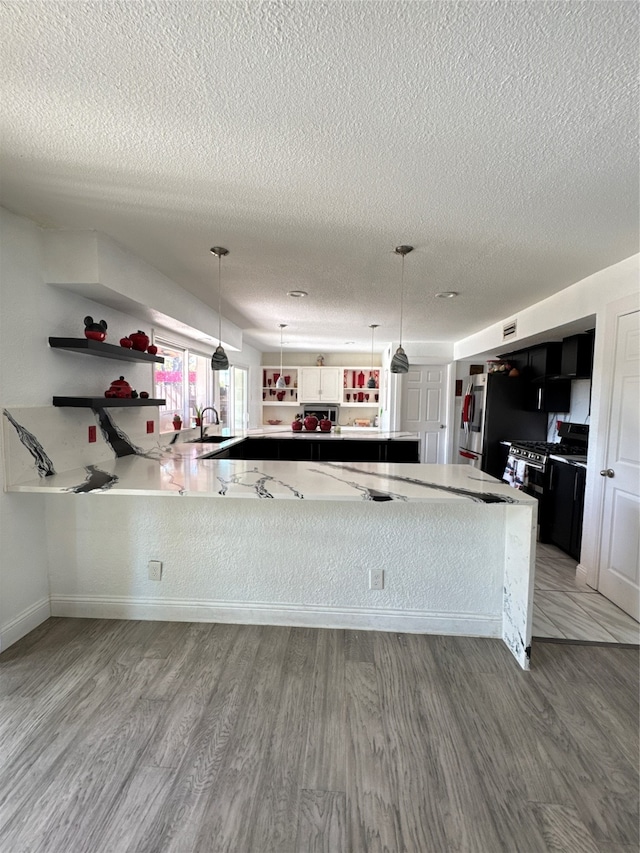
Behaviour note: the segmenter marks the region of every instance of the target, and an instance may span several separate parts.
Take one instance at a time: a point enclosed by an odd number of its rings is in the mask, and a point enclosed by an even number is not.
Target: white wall
[[[103,392],[118,375],[122,374],[138,390],[152,390],[152,367],[145,364],[129,364],[51,349],[48,345],[48,336],[83,337],[83,318],[88,314],[108,322],[108,342],[116,342],[125,334],[138,328],[149,330],[149,324],[142,325],[139,317],[121,312],[47,283],[45,245],[52,236],[27,219],[18,217],[0,207],[0,408],[50,406],[53,395],[87,395]],[[40,497],[3,493],[0,497],[0,650],[21,637],[49,615],[49,593],[45,523],[45,505]],[[250,367],[250,390],[259,385],[260,354],[250,346],[233,353],[232,362]],[[135,263],[127,270],[123,250],[117,247],[117,266],[128,281],[132,297],[136,296],[134,271],[140,271]],[[254,424],[260,423],[261,398],[254,392],[250,400],[250,414]],[[71,535],[71,531],[62,531],[62,536]],[[104,246],[103,260],[107,260]]]
[[[506,561],[505,540],[527,544],[531,526],[530,507],[510,507],[452,501],[439,503],[386,502],[216,500],[200,497],[141,497],[107,494],[85,497],[47,495],[49,505],[47,539],[50,550],[52,610],[55,615],[288,624],[501,636]],[[373,566],[385,569],[385,590],[370,591],[368,573]],[[148,581],[147,560],[163,561],[162,582]],[[522,508],[530,515],[507,535],[510,514]]]
[[[0,210],[0,339],[2,347],[0,362],[0,410],[15,401],[35,405],[52,394],[46,384],[51,372],[43,369],[42,327],[49,305],[47,300],[42,301],[42,245],[40,229],[27,220],[8,215]],[[48,617],[49,610],[44,501],[38,497],[8,495],[3,492],[0,496],[0,651]]]
[[[481,331],[459,341],[454,346],[454,355],[457,360],[473,359],[476,354],[489,352],[495,354],[507,351],[512,352],[526,345],[526,341],[531,337],[586,317],[596,316],[596,320],[602,320],[606,305],[629,294],[638,292],[640,255],[634,255],[586,278],[545,299],[530,306],[517,314],[517,335],[505,344],[502,338],[503,325],[515,317],[507,317]]]

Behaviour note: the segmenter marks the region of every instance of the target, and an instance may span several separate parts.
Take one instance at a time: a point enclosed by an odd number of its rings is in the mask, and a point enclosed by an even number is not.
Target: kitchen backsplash
[[[550,441],[558,441],[558,437],[556,423],[558,420],[567,421],[580,424],[588,424],[590,415],[590,404],[591,382],[590,378],[571,381],[570,412],[564,413],[553,413],[549,414],[547,440]]]

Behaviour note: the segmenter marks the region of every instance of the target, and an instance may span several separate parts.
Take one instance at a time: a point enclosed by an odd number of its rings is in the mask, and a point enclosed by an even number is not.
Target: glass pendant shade
[[[405,256],[413,250],[412,246],[405,245],[397,246],[394,251],[402,257],[401,287],[400,298],[400,340],[399,345],[391,361],[390,368],[391,372],[397,374],[408,374],[409,366],[408,358],[405,351],[402,346],[403,314],[404,290],[404,262]]]
[[[221,258],[229,254],[228,249],[221,247],[214,247],[210,250],[218,259],[218,306],[219,328],[219,343],[211,359],[211,368],[215,371],[223,371],[229,369],[229,361],[225,351],[221,343]]]
[[[287,387],[284,377],[281,374],[276,383],[275,387],[278,389],[286,389]]]
[[[367,388],[371,389],[376,387],[375,379],[371,375],[367,382]]]
[[[219,344],[212,356],[211,363],[212,370],[219,371],[227,370],[229,367],[229,361],[224,348]]]
[[[392,359],[390,366],[390,372],[397,374],[408,374],[409,366],[408,358],[402,346],[399,346],[396,351]]]

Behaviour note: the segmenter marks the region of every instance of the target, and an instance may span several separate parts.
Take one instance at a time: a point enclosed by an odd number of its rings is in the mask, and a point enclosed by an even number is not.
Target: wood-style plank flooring
[[[640,642],[640,625],[630,616],[589,586],[579,584],[576,578],[576,561],[554,546],[537,542],[534,602],[533,629],[534,638],[570,639],[588,642],[632,644],[637,646]]]
[[[0,656],[0,850],[4,853],[351,853],[618,853],[638,851],[639,659],[635,648],[535,643],[531,673],[521,671],[502,642],[495,640],[299,628],[52,618]]]

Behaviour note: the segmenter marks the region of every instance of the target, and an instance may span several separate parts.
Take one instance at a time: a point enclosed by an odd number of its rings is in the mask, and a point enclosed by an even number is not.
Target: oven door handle
[[[535,470],[540,472],[544,472],[545,468],[544,463],[533,462],[533,461],[516,456],[512,456],[516,461],[520,461],[525,463],[525,465]]]

